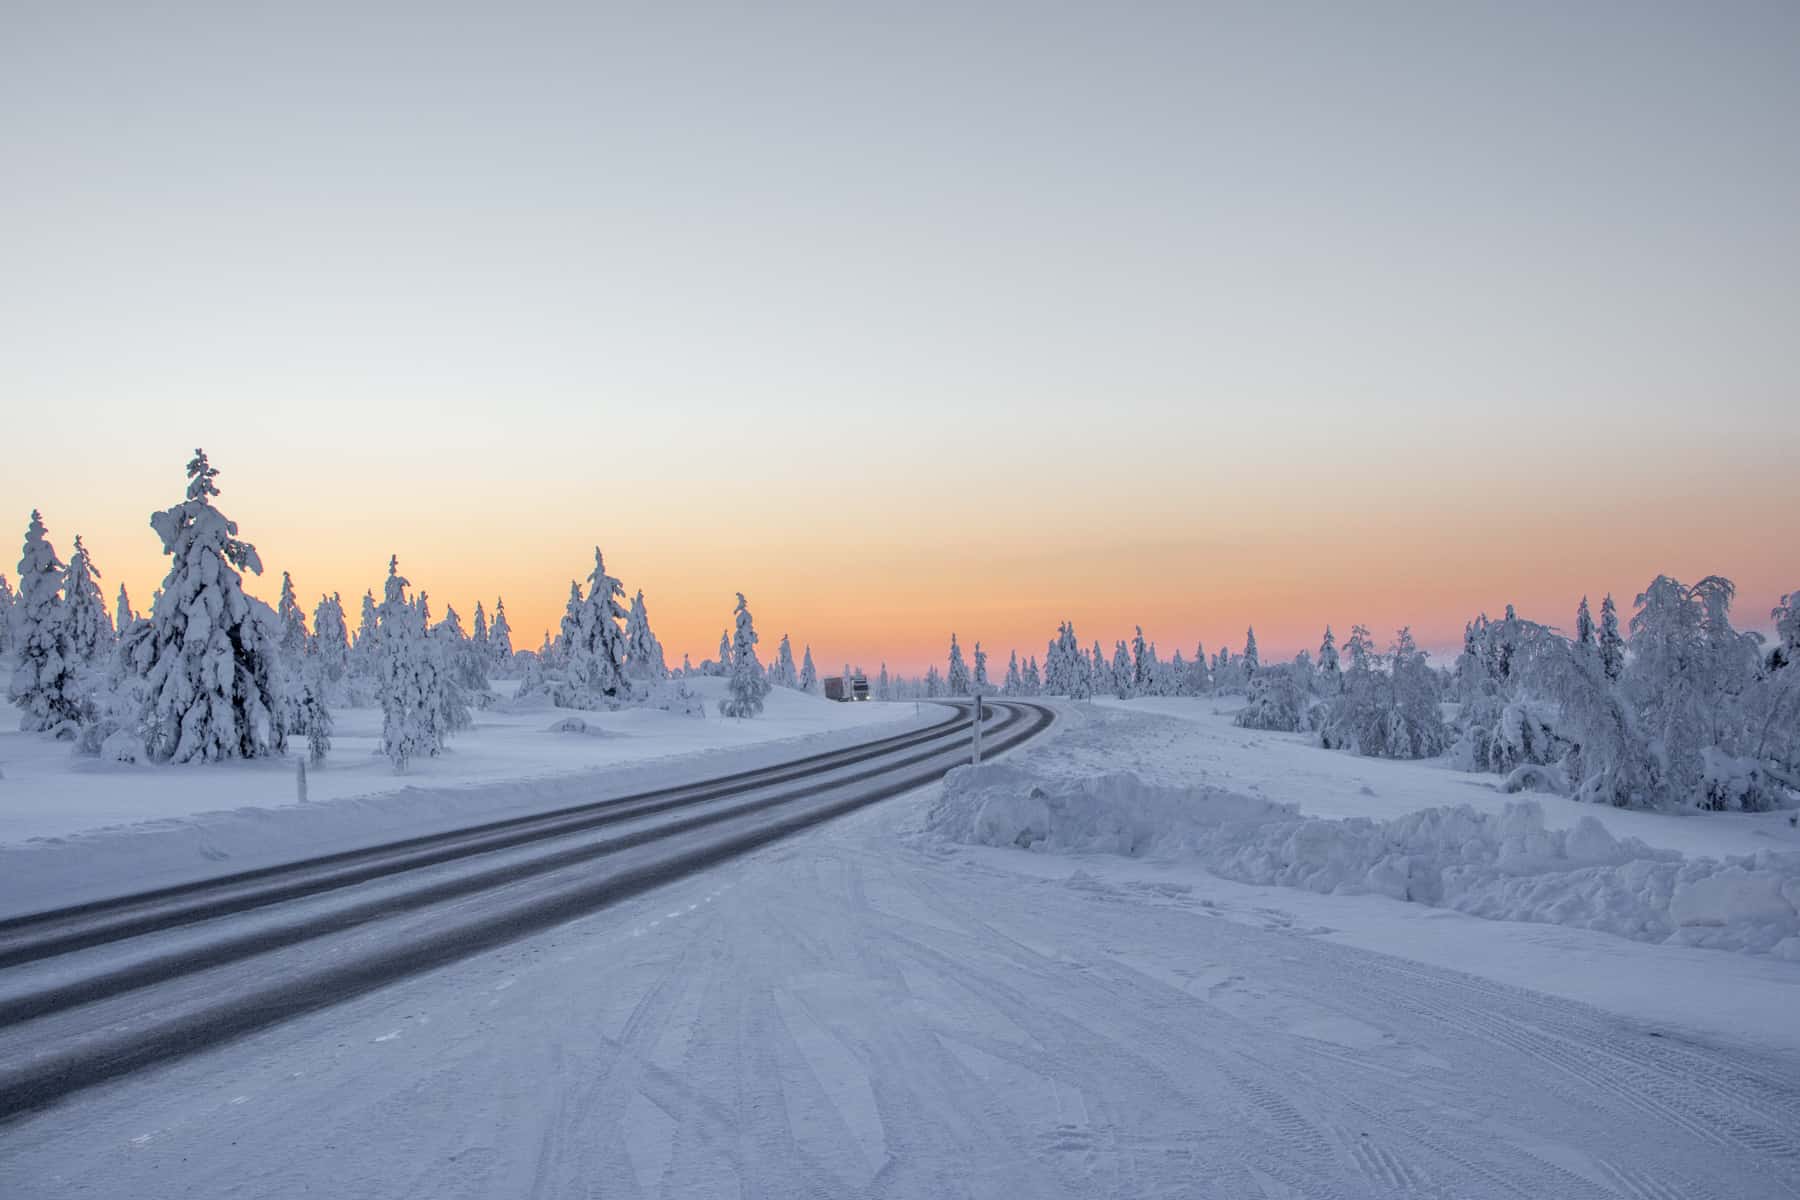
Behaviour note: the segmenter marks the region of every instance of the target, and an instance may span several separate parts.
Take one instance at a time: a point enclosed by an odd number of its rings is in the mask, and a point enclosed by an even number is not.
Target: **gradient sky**
[[[1109,645],[1139,621],[1166,653],[1258,632],[1266,656],[1316,644],[1320,624],[1413,625],[1427,645],[1448,646],[1481,608],[1567,623],[1582,592],[1631,598],[1655,573],[1732,575],[1750,628],[1800,575],[1800,4],[1597,3],[1226,5],[114,5],[13,0],[0,15],[0,401],[7,413],[0,514],[19,530],[38,505],[64,555],[80,531],[104,571],[144,602],[166,568],[146,514],[179,499],[188,450],[204,444],[221,470],[222,502],[273,571],[252,589],[271,597],[285,567],[307,598],[376,586],[391,552],[440,607],[505,594],[518,645],[535,645],[599,542],[630,589],[643,588],[671,657],[711,655],[737,589],[749,594],[769,655],[783,630],[814,645],[820,665],[938,662],[948,633],[1039,653],[1062,617]]]

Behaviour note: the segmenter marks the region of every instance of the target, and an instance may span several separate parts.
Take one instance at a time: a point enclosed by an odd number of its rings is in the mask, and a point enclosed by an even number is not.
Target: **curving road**
[[[711,780],[0,922],[0,1121],[49,1105],[83,1088],[202,1050],[543,930],[935,779],[969,757],[970,713],[965,703],[928,728]],[[983,752],[999,753],[1039,733],[1054,717],[1044,706],[1002,700],[985,706]]]

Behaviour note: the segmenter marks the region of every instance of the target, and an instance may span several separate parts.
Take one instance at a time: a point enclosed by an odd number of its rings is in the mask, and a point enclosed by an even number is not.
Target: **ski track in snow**
[[[1782,1051],[1661,1035],[1595,1008],[1311,937],[1277,909],[1232,919],[1180,892],[1022,875],[901,836],[926,796],[874,809],[561,928],[189,1060],[98,1089],[0,1130],[0,1175],[36,1198],[76,1195],[603,1196],[1392,1197],[1741,1198],[1800,1196],[1800,1061]]]

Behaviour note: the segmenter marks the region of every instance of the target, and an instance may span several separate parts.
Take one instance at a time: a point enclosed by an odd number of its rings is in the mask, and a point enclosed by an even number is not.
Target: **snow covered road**
[[[1800,1059],[1789,1051],[1630,1020],[1589,1006],[1336,943],[1271,909],[1227,915],[1174,890],[1008,870],[1007,851],[953,851],[910,835],[928,798],[918,793],[844,818],[520,941],[118,1082],[0,1128],[0,1175],[18,1195],[649,1196],[1041,1196],[1745,1198],[1800,1195]]]
[[[283,868],[5,924],[0,943],[0,1117],[53,1102],[83,1087],[312,1010],[535,932],[941,775],[967,756],[967,726],[954,715],[932,728],[692,788],[615,801]],[[987,714],[996,748],[1016,743],[1048,725],[1049,712],[1029,705],[1003,705]]]

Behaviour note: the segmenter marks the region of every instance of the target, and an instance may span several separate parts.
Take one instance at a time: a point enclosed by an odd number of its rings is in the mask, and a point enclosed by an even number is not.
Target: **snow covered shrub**
[[[1781,806],[1781,788],[1755,757],[1728,754],[1710,745],[1703,752],[1700,807],[1717,811],[1768,811]]]
[[[144,681],[141,723],[150,759],[163,763],[261,757],[285,751],[287,731],[282,718],[287,705],[279,650],[243,590],[239,568],[260,574],[262,567],[254,546],[237,538],[237,525],[212,505],[217,472],[198,448],[187,467],[189,482],[185,501],[150,517],[172,563],[149,621],[138,626],[125,652],[131,673]]]
[[[705,718],[705,699],[680,679],[666,679],[651,684],[646,692],[645,706],[684,717]]]
[[[96,754],[103,761],[125,764],[134,764],[139,762],[144,751],[143,741],[139,735],[129,729],[118,729],[106,737],[97,748]]]
[[[1561,762],[1572,746],[1556,732],[1557,706],[1549,700],[1524,696],[1507,702],[1491,694],[1465,702],[1459,721],[1463,728],[1452,751],[1453,760],[1460,769],[1507,774],[1522,766],[1546,766]]]
[[[1508,793],[1531,791],[1563,795],[1569,791],[1567,775],[1560,766],[1526,763],[1509,772],[1501,785],[1501,790]]]
[[[1308,689],[1310,666],[1305,671],[1293,664],[1284,664],[1261,670],[1251,679],[1247,706],[1238,712],[1233,721],[1242,728],[1296,733],[1306,728],[1313,701]]]

